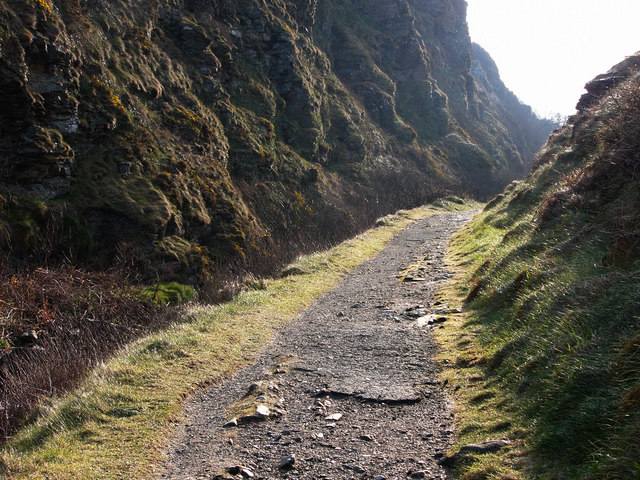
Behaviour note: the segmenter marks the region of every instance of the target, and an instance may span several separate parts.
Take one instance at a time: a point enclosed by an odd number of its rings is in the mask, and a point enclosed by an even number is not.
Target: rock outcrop
[[[20,205],[25,196],[32,206],[16,215],[5,208],[0,215],[4,241],[14,250],[29,251],[20,239],[51,237],[52,228],[66,239],[31,242],[61,248],[105,262],[126,250],[147,268],[172,263],[171,275],[200,271],[208,264],[255,259],[257,264],[284,243],[313,246],[345,237],[392,209],[420,204],[447,190],[462,190],[481,195],[491,194],[525,171],[541,138],[530,131],[549,129],[509,95],[486,53],[473,61],[464,1],[280,0],[269,4],[256,0],[207,2],[195,0],[99,0],[89,3],[72,0],[9,0],[0,5],[0,104],[0,194],[4,204]],[[36,209],[49,221],[33,221],[23,212]],[[46,215],[52,207],[64,210],[64,215]],[[66,218],[64,225],[53,228],[54,217]]]

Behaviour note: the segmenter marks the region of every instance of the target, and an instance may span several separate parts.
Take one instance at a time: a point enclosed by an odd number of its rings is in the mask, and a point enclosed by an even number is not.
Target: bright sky
[[[628,56],[640,50],[640,0],[468,0],[468,21],[472,40],[488,51],[498,66],[504,83],[525,103],[531,105],[541,116],[562,115],[571,115],[586,83],[599,74],[605,72]]]

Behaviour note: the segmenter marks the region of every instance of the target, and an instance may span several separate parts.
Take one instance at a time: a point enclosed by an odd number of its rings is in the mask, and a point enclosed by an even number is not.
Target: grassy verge
[[[440,357],[446,367],[443,374],[457,399],[458,441],[453,451],[463,445],[491,439],[507,439],[513,444],[496,454],[475,457],[457,468],[457,476],[465,480],[538,478],[547,479],[640,479],[640,449],[637,439],[640,432],[640,294],[640,261],[623,264],[607,262],[607,252],[615,242],[601,219],[576,208],[546,220],[536,220],[541,201],[560,176],[549,167],[543,167],[527,182],[513,188],[454,237],[448,259],[457,272],[456,281],[441,291],[441,301],[466,308],[435,332],[438,340],[444,347]],[[616,218],[613,208],[605,218]]]
[[[297,314],[334,286],[345,274],[377,253],[400,231],[413,221],[441,212],[468,209],[470,205],[451,200],[386,217],[375,228],[328,251],[301,258],[288,270],[296,275],[256,283],[256,289],[243,292],[229,303],[217,306],[198,305],[191,307],[180,322],[161,332],[136,342],[115,358],[94,371],[77,389],[63,398],[45,401],[30,423],[5,445],[0,454],[0,473],[11,479],[129,479],[148,478],[159,461],[181,413],[183,400],[205,385],[217,382],[251,360],[257,351],[268,342],[275,329],[294,318]]]
[[[486,369],[490,349],[483,341],[485,330],[479,318],[464,304],[471,287],[472,270],[485,261],[488,253],[494,249],[501,239],[500,233],[483,225],[481,220],[476,219],[473,226],[462,229],[451,243],[447,263],[455,275],[454,280],[439,291],[438,300],[450,306],[452,310],[461,313],[449,314],[447,322],[433,333],[441,348],[437,358],[444,367],[442,377],[456,401],[456,441],[451,449],[451,453],[458,451],[463,445],[478,443],[488,439],[507,439],[513,445],[496,454],[478,456],[456,469],[457,477],[467,480],[488,479],[525,479],[523,472],[526,468],[527,434],[522,421],[512,407],[499,382]]]

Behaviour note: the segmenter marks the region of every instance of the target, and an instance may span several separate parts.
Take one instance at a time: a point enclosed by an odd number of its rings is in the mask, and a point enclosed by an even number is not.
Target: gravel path
[[[472,217],[472,213],[450,213],[436,216],[414,223],[392,241],[384,251],[346,277],[337,287],[300,315],[298,319],[283,328],[254,364],[223,383],[204,392],[186,406],[186,419],[167,453],[168,458],[158,478],[182,480],[237,478],[275,479],[402,479],[411,478],[444,479],[447,473],[436,463],[453,440],[453,417],[450,404],[437,379],[438,368],[432,359],[436,347],[428,331],[446,321],[448,306],[434,304],[433,295],[449,275],[442,261],[449,236]],[[238,423],[225,426],[236,415]]]

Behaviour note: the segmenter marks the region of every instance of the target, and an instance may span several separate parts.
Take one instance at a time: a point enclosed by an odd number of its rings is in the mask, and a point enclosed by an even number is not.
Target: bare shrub
[[[617,88],[612,90],[605,102],[611,110],[598,136],[604,150],[609,153],[607,160],[620,168],[634,179],[638,172],[640,156],[640,75],[635,75]]]
[[[59,394],[75,384],[89,369],[115,352],[119,347],[143,334],[167,324],[171,318],[168,310],[147,300],[128,280],[122,272],[88,273],[69,266],[52,269],[40,268],[28,273],[12,274],[2,268],[0,273],[0,442],[11,435],[43,397]]]

